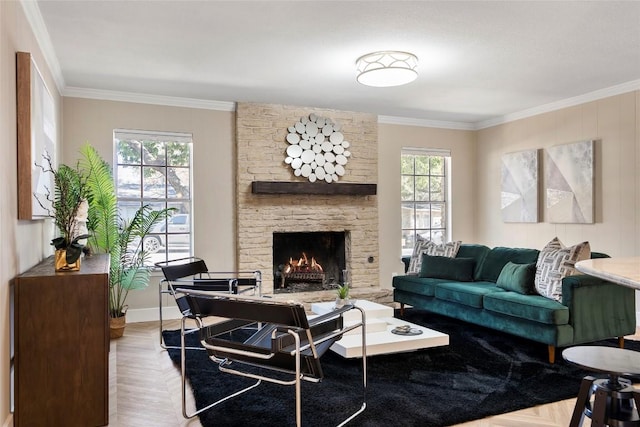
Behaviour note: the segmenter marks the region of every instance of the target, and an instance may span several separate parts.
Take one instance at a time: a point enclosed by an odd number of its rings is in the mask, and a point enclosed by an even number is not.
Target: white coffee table
[[[392,307],[364,300],[356,300],[355,305],[365,311],[367,335],[366,340],[367,356],[405,352],[432,347],[445,346],[449,344],[449,335],[414,324],[393,317],[394,311]],[[359,328],[349,333],[344,335],[342,339],[332,344],[331,350],[346,358],[353,358],[362,357],[361,345],[363,340]],[[324,314],[333,310],[336,302],[324,302],[320,303],[312,303],[311,308],[313,312],[318,315]],[[398,335],[391,332],[396,326],[409,325],[413,329],[423,331],[418,335]],[[360,321],[361,314],[359,310],[351,310],[343,315],[346,323],[354,323]]]

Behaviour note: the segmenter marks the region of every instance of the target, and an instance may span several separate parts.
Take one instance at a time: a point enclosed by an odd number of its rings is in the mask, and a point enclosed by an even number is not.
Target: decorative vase
[[[338,309],[341,308],[346,305],[349,304],[349,299],[347,298],[338,298],[340,297],[336,298],[335,306],[337,310]]]
[[[68,264],[66,260],[66,249],[57,249],[55,252],[55,271],[80,271],[81,258],[80,256],[73,264]]]
[[[126,323],[126,317],[127,316],[123,315],[119,317],[110,317],[109,321],[110,335],[111,339],[119,338],[123,336]]]

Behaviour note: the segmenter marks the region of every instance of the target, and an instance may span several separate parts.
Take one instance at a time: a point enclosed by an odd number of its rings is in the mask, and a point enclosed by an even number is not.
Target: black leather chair
[[[190,314],[183,317],[181,327],[181,363],[183,416],[189,418],[258,386],[263,381],[284,385],[295,386],[296,425],[301,426],[301,381],[319,382],[324,377],[320,361],[322,356],[345,332],[361,327],[362,341],[362,406],[338,425],[344,425],[366,409],[366,387],[367,369],[365,312],[351,304],[324,315],[308,318],[301,303],[280,301],[268,298],[206,292],[192,289],[177,288],[176,292],[188,305]],[[185,335],[190,331],[185,324],[190,319],[194,319],[199,327],[201,344],[207,351],[211,360],[217,364],[220,372],[255,379],[255,384],[224,397],[190,414],[186,412],[186,385],[185,366],[186,354]],[[260,325],[248,339],[241,342],[234,338],[232,332],[253,324]],[[361,311],[361,321],[354,324],[344,325],[343,313],[355,309]],[[226,319],[216,323],[205,326],[204,319],[211,316]],[[256,367],[263,368],[258,371],[246,368]]]
[[[221,292],[232,294],[238,294],[261,295],[261,271],[222,272],[209,270],[204,260],[196,257],[186,257],[167,261],[155,263],[155,266],[161,269],[164,275],[164,279],[160,281],[158,291],[159,297],[160,343],[163,348],[167,348],[163,341],[162,335],[163,327],[163,295],[169,295],[173,296],[180,311],[183,316],[190,316],[189,307],[182,297],[176,295],[175,288],[179,286],[186,289]]]

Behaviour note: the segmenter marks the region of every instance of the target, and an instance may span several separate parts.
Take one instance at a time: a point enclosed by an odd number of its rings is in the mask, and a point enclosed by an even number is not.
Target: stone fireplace
[[[377,117],[370,114],[266,104],[238,103],[236,115],[237,153],[236,196],[237,257],[239,270],[260,270],[263,274],[263,293],[270,294],[281,285],[274,272],[283,261],[273,259],[274,237],[282,233],[345,233],[344,265],[332,267],[331,277],[338,283],[341,279],[339,274],[344,267],[350,271],[352,288],[378,288],[378,219],[377,196],[369,194],[347,194],[338,190],[349,184],[376,184],[378,167],[377,144]],[[302,117],[313,114],[329,118],[341,124],[344,136],[350,143],[351,157],[339,182],[326,184],[324,194],[311,194],[307,191],[294,191],[290,193],[264,194],[251,191],[255,182],[304,183],[313,190],[315,184],[300,176],[296,176],[285,162],[288,129]],[[298,257],[302,254],[292,254],[290,258]]]

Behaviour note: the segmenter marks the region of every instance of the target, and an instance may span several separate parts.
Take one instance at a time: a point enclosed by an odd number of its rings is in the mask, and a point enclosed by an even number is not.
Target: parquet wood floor
[[[197,419],[185,420],[181,413],[180,372],[171,362],[165,351],[160,347],[158,327],[158,322],[146,322],[127,324],[124,337],[112,341],[110,356],[110,427],[202,427]],[[458,427],[567,427],[574,406],[575,398],[478,420],[458,425]],[[166,322],[165,327],[179,329],[179,321]],[[590,421],[586,419],[584,425],[590,427]],[[192,398],[187,401],[193,406]]]

